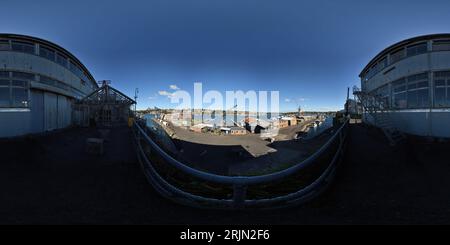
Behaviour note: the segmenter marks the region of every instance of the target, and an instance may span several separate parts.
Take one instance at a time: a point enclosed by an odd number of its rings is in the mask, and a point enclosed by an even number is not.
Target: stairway
[[[406,138],[405,135],[394,126],[388,113],[389,105],[386,105],[380,97],[376,95],[372,95],[362,91],[359,88],[355,87],[353,89],[353,94],[357,97],[363,108],[366,113],[371,116],[375,125],[381,129],[392,147],[398,144]]]

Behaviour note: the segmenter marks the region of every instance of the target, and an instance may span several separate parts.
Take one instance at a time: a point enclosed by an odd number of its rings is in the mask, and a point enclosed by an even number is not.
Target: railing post
[[[236,184],[234,185],[233,186],[233,206],[236,208],[243,208],[245,205],[246,196],[247,192],[247,186],[245,185],[240,184]]]

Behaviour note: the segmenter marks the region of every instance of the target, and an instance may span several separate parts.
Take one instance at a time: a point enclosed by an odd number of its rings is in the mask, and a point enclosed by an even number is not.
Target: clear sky
[[[450,32],[450,1],[347,1],[343,0],[315,1],[208,0],[86,1],[2,1],[0,20],[0,32],[32,35],[57,43],[70,51],[85,64],[97,80],[112,79],[112,85],[132,97],[136,88],[140,89],[138,108],[171,106],[167,95],[173,92],[169,85],[174,85],[182,90],[192,91],[194,82],[202,82],[205,90],[269,90],[279,90],[281,111],[294,110],[300,105],[307,110],[334,110],[342,108],[346,95],[346,88],[359,83],[358,73],[379,51],[396,42],[418,35]]]

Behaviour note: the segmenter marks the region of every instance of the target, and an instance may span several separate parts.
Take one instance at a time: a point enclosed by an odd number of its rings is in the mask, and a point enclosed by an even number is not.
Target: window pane
[[[9,76],[9,72],[7,71],[0,71],[0,78],[8,78]]]
[[[434,76],[435,78],[442,77],[440,78],[450,77],[450,71],[442,71],[438,72],[434,72]]]
[[[409,83],[408,86],[408,90],[417,88],[417,83]]]
[[[48,77],[44,76],[41,75],[40,78],[40,82],[44,84],[46,84],[52,86],[56,86],[57,81]]]
[[[35,47],[33,43],[23,42],[16,41],[12,41],[12,50],[28,53],[33,54],[35,53]]]
[[[408,98],[408,108],[417,108],[418,106],[418,90],[414,90],[416,91],[408,91],[407,100]]]
[[[393,91],[396,92],[401,92],[406,90],[406,83],[405,79],[400,79],[393,82]]]
[[[13,80],[12,82],[12,86],[19,87],[27,88],[28,87],[28,83],[27,81],[23,81]]]
[[[434,94],[435,100],[435,107],[443,107],[447,105],[446,102],[446,89],[444,88],[435,88],[435,96]]]
[[[424,108],[429,107],[429,90],[427,89],[421,89],[416,92],[418,92],[417,97],[418,95],[418,108]]]
[[[7,40],[0,40],[0,50],[10,50],[10,48],[9,41]]]
[[[437,40],[433,41],[433,51],[449,51],[450,49],[450,40]]]
[[[10,81],[8,80],[1,79],[0,82],[0,86],[10,86]]]
[[[22,88],[12,88],[12,107],[28,107],[28,89]]]
[[[420,88],[427,88],[429,86],[428,81],[425,81],[417,83],[417,87]]]
[[[69,86],[64,83],[58,81],[56,84],[57,87],[65,90],[69,90]]]
[[[40,56],[50,60],[53,61],[55,61],[55,52],[52,50],[48,48],[41,46],[40,47]]]
[[[13,78],[18,78],[30,80],[34,80],[35,75],[30,73],[20,72],[13,72],[12,74]]]
[[[407,56],[411,56],[419,54],[426,53],[427,51],[427,43],[421,43],[419,44],[418,44],[407,47]]]
[[[58,53],[57,52],[56,58],[56,62],[65,67],[67,67],[67,58],[64,56]]]
[[[406,92],[401,93],[395,94],[394,95],[394,107],[397,108],[406,108],[407,103],[406,102]]]
[[[402,47],[402,49],[396,51],[390,54],[391,62],[391,64],[396,62],[404,58],[405,56],[405,51]]]
[[[10,103],[10,88],[8,87],[0,87],[0,107],[9,107]]]
[[[447,107],[450,106],[450,87],[447,87],[447,92],[446,105]]]
[[[445,86],[445,80],[435,80],[435,86]]]
[[[428,79],[428,73],[422,73],[414,75],[408,77],[408,81],[415,81],[424,80]]]

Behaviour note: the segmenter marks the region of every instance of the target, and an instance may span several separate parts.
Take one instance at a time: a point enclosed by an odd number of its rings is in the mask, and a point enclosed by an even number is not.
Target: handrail
[[[306,159],[295,165],[286,169],[273,173],[257,176],[224,176],[206,172],[192,168],[176,160],[166,152],[148,136],[142,128],[135,122],[134,124],[141,133],[144,138],[163,158],[175,168],[200,179],[222,184],[245,185],[252,185],[276,180],[287,177],[297,172],[313,163],[328,147],[329,145],[333,143],[335,138],[339,135],[348,122],[348,120],[343,123],[343,124],[331,138],[318,150]]]
[[[342,155],[347,135],[344,129],[348,126],[349,120],[346,120],[330,139],[317,151],[309,157],[300,163],[291,167],[276,173],[259,176],[226,176],[209,173],[192,168],[179,162],[163,150],[153,141],[135,120],[133,127],[138,130],[132,130],[136,140],[137,154],[145,175],[154,188],[162,195],[176,202],[196,207],[219,208],[238,208],[253,207],[276,208],[295,205],[310,199],[324,190],[330,183],[336,168],[336,164]],[[275,181],[293,174],[302,169],[308,166],[322,154],[338,138],[339,142],[338,147],[326,169],[322,172],[318,178],[308,185],[292,193],[282,195],[263,199],[256,199],[250,200],[246,199],[246,191],[248,186],[260,183]],[[161,176],[153,165],[142,147],[141,136],[149,144],[172,166],[181,171],[191,176],[199,178],[206,181],[223,184],[231,184],[233,187],[233,194],[232,198],[226,199],[220,199],[193,194],[178,188],[170,183]]]

